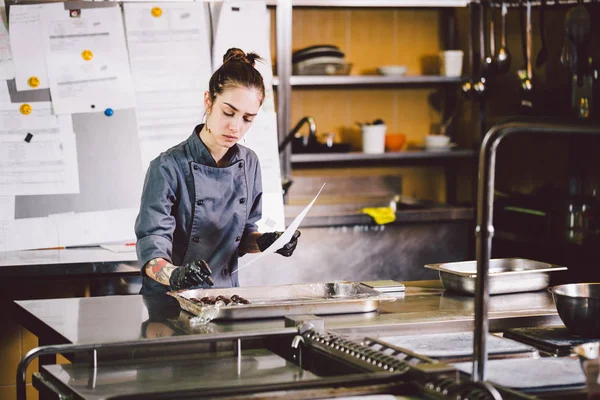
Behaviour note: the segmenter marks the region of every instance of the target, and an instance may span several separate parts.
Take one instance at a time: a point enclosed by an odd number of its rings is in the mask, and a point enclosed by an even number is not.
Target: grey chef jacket
[[[187,140],[162,153],[150,163],[145,179],[140,208],[135,225],[137,256],[142,266],[154,258],[162,258],[179,267],[197,259],[205,259],[211,268],[215,288],[239,286],[238,273],[230,274],[237,269],[238,249],[242,237],[257,230],[256,222],[262,217],[262,187],[260,166],[257,156],[252,150],[237,144],[230,148],[225,157],[230,158],[227,167],[219,168],[199,135],[203,125],[198,125]],[[148,294],[168,291],[168,287],[155,281],[142,272],[143,277],[142,294]]]

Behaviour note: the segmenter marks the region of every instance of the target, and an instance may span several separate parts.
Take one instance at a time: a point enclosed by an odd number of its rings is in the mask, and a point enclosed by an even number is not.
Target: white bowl
[[[430,149],[433,148],[445,148],[449,146],[450,144],[450,137],[443,135],[426,135],[424,143],[426,148]]]
[[[383,75],[398,76],[402,76],[406,74],[407,72],[407,67],[402,65],[390,65],[386,66],[381,66],[377,68],[378,73],[382,74]]]

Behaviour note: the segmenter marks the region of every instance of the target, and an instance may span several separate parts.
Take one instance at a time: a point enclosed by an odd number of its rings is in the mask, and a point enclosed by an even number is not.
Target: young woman
[[[262,215],[262,187],[260,166],[256,154],[251,150],[238,144],[250,127],[261,106],[265,93],[262,75],[253,67],[258,56],[253,53],[245,54],[241,49],[231,48],[225,54],[222,65],[211,77],[208,90],[204,95],[206,122],[197,126],[187,140],[167,150],[151,162],[145,179],[140,209],[135,226],[138,258],[142,265],[143,284],[141,293],[146,294],[195,287],[239,287],[238,275],[231,273],[236,270],[238,258],[242,254],[265,251],[283,232],[258,233],[256,223]],[[295,249],[300,232],[296,231],[294,238],[277,252],[289,257]]]

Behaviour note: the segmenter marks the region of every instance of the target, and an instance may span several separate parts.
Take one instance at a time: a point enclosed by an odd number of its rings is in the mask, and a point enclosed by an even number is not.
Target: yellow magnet
[[[24,115],[28,115],[32,112],[32,108],[30,104],[25,103],[20,106],[20,112]]]
[[[151,9],[151,13],[154,17],[158,17],[157,18],[161,16],[163,12],[161,8],[159,7],[154,7]]]
[[[82,53],[82,58],[87,61],[91,60],[93,57],[93,53],[89,50],[84,50]]]
[[[39,86],[40,85],[40,81],[38,77],[34,76],[33,76],[28,79],[28,85],[33,88],[35,88]]]

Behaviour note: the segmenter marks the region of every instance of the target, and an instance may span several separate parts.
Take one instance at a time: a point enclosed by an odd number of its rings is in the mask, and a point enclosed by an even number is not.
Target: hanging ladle
[[[540,32],[542,46],[537,56],[536,61],[536,67],[539,68],[544,65],[546,61],[548,56],[548,52],[546,44],[544,32],[545,20],[544,16],[545,12],[545,6],[546,0],[540,0]]]
[[[495,64],[494,56],[495,50],[494,35],[494,31],[493,12],[490,15],[490,29],[488,38],[489,44],[488,55],[484,55],[482,62],[482,67],[481,74],[484,78],[494,74],[496,65]],[[481,18],[480,22],[481,26],[481,30],[485,30],[485,25],[487,21],[486,10],[485,6],[483,6],[480,13]],[[485,34],[481,34],[481,40],[485,41]],[[484,53],[486,49],[486,46],[484,45],[480,47],[482,47]]]
[[[496,71],[499,73],[505,73],[509,71],[511,63],[511,55],[507,47],[506,42],[506,26],[507,4],[502,2],[501,42],[501,45],[498,51],[496,58]]]

